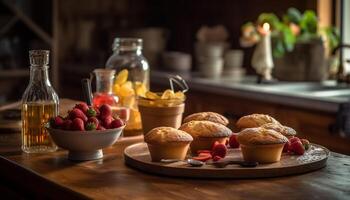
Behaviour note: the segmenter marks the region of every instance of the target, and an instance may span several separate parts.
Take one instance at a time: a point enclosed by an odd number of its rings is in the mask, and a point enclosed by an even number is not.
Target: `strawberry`
[[[61,127],[63,128],[61,129],[67,130],[71,130],[72,121],[73,120],[68,119],[64,120],[64,121]]]
[[[227,152],[227,148],[224,144],[218,143],[220,144],[215,145],[212,150],[212,155],[213,157],[218,156],[222,157],[223,159],[226,156]]]
[[[106,130],[105,126],[104,128],[101,124],[99,124],[96,129],[97,130]]]
[[[206,161],[212,158],[213,157],[209,154],[207,154],[200,156],[192,157],[192,159],[205,162]]]
[[[290,141],[287,141],[287,143],[285,143],[283,150],[283,152],[288,152],[291,144]]]
[[[82,102],[78,104],[76,104],[74,108],[80,109],[82,112],[86,114],[88,109],[89,109],[88,105],[86,103]]]
[[[88,122],[85,127],[85,130],[89,130],[88,131],[92,130],[96,130],[97,126],[92,122]]]
[[[86,111],[86,116],[89,117],[96,117],[97,115],[97,113],[95,109],[91,107],[87,109],[89,110]]]
[[[99,115],[100,119],[104,119],[112,115],[112,111],[110,106],[108,104],[104,104],[102,105],[101,105],[99,109],[100,113]]]
[[[306,151],[307,150],[311,147],[309,146],[311,146],[309,141],[306,139],[301,139],[301,143],[302,143]]]
[[[113,120],[110,125],[109,127],[112,128],[118,128],[124,125],[124,121],[118,118],[114,120]]]
[[[79,118],[83,120],[85,123],[88,119],[85,114],[81,110],[77,108],[73,108],[73,110],[69,112],[69,118],[72,120],[76,119],[74,118]]]
[[[205,157],[209,155],[211,157],[212,157],[211,153],[200,153],[199,152],[198,157],[203,157],[204,156]]]
[[[84,122],[83,120],[79,118],[76,118],[72,121],[71,130],[82,131],[86,130],[85,129],[84,126]]]
[[[289,149],[294,153],[298,155],[303,155],[305,151],[305,149],[303,145],[300,141],[296,141],[292,143],[291,144]]]
[[[64,121],[62,117],[61,116],[57,116],[53,118],[51,118],[50,122],[50,126],[53,128],[61,128],[62,124],[63,126]]]
[[[209,150],[199,150],[198,149],[197,154],[204,153],[211,154],[211,151]]]
[[[102,124],[105,128],[109,129],[112,122],[114,120],[112,116],[109,116],[107,117],[102,120]]]
[[[297,137],[293,137],[289,139],[290,143],[293,143],[297,141],[301,142],[301,140]]]
[[[95,125],[96,129],[100,123],[98,119],[95,117],[90,117],[87,122],[88,123],[92,123]]]
[[[217,141],[216,141],[212,144],[211,150],[212,149],[217,145],[221,143]]]
[[[223,158],[219,156],[214,156],[213,159],[214,162],[218,161]]]
[[[232,134],[229,139],[229,146],[232,148],[238,148],[239,146],[239,144],[236,138],[237,136],[233,134]]]

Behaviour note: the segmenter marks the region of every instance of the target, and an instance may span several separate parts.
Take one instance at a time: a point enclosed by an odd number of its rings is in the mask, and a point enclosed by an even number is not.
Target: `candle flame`
[[[266,32],[270,30],[270,25],[268,23],[264,23],[263,26],[264,31],[266,31]]]

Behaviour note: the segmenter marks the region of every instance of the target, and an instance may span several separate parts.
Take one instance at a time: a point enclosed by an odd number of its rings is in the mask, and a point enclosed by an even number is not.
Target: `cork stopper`
[[[49,64],[49,55],[50,51],[48,50],[30,50],[29,53],[30,65],[35,66],[45,66]]]

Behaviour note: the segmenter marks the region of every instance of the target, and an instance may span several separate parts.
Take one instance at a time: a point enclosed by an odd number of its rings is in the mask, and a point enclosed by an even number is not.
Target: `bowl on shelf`
[[[124,129],[125,125],[119,128],[102,130],[82,131],[71,131],[67,130],[55,129],[48,127],[46,127],[53,140],[56,144],[58,146],[69,151],[68,156],[68,160],[80,161],[93,160],[102,158],[103,154],[102,149],[108,147],[112,145],[117,141],[121,134],[123,129]]]

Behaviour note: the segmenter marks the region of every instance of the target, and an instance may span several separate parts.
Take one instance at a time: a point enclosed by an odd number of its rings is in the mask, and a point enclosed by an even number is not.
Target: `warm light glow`
[[[264,23],[263,26],[264,31],[266,31],[266,32],[270,30],[270,25],[268,23]]]

